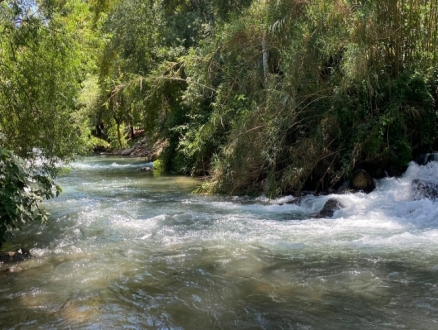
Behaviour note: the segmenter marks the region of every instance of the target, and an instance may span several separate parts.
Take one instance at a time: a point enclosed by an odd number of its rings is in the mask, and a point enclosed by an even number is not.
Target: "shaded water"
[[[35,225],[17,234],[16,243],[28,241],[36,258],[9,267],[11,271],[0,273],[0,327],[6,329],[241,329],[438,329],[438,205],[430,200],[411,201],[409,193],[409,182],[416,177],[438,178],[438,163],[432,163],[425,166],[411,165],[403,178],[381,180],[376,191],[368,195],[361,194],[336,196],[347,208],[336,212],[333,219],[314,219],[311,215],[320,210],[329,196],[304,198],[300,206],[291,204],[277,205],[293,198],[287,197],[274,201],[235,197],[200,196],[189,194],[199,182],[189,178],[173,176],[156,176],[138,171],[144,164],[129,159],[92,157],[73,164],[71,172],[58,181],[65,190],[60,197],[45,203],[52,215],[50,223],[44,227]]]

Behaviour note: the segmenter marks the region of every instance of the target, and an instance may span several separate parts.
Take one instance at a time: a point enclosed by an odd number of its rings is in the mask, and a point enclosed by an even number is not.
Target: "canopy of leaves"
[[[2,143],[4,147],[12,150],[25,158],[32,157],[36,147],[39,154],[49,159],[67,159],[82,149],[83,141],[79,123],[75,122],[73,116],[77,105],[76,100],[87,71],[92,71],[92,57],[88,51],[94,39],[86,32],[88,28],[88,8],[82,1],[74,0],[65,2],[51,1],[38,1],[11,0],[0,3],[0,131],[4,136]]]
[[[166,170],[195,175],[207,175],[210,179],[203,191],[232,193],[263,192],[270,196],[299,191],[303,189],[326,190],[349,176],[357,168],[368,162],[379,162],[384,168],[403,168],[414,155],[437,147],[437,90],[438,2],[421,0],[359,1],[355,0],[279,1],[176,1],[170,0],[148,1],[129,0],[100,2],[101,28],[105,41],[99,64],[99,90],[94,107],[89,111],[90,125],[97,126],[122,144],[123,128],[129,126],[145,129],[149,136],[165,141],[167,146],[161,156],[161,162]]]

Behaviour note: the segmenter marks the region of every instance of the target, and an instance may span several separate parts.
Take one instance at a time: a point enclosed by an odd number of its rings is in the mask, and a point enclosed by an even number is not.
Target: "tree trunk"
[[[267,46],[266,33],[264,32],[262,40],[262,45],[263,69],[264,78],[266,81],[269,72],[268,63],[268,55]]]
[[[129,128],[129,135],[132,140],[134,140],[135,136],[134,128],[133,125],[130,125]]]

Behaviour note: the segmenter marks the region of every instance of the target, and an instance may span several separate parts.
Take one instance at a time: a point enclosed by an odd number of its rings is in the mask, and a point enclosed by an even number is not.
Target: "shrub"
[[[59,195],[61,188],[55,184],[53,180],[48,176],[43,174],[37,170],[28,166],[23,159],[15,155],[10,151],[0,147],[0,243],[12,238],[13,231],[17,229],[22,229],[22,225],[32,221],[46,222],[48,214],[45,210],[41,209],[39,204],[45,199],[49,199]]]

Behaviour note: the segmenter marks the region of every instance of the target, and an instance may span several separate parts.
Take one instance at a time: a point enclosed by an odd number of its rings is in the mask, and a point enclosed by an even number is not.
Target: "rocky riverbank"
[[[157,141],[152,141],[145,137],[140,139],[131,147],[124,148],[118,149],[95,149],[95,152],[104,155],[114,155],[130,157],[138,157],[145,158],[147,161],[152,162],[157,159],[157,158],[166,146],[166,142],[161,140]]]

